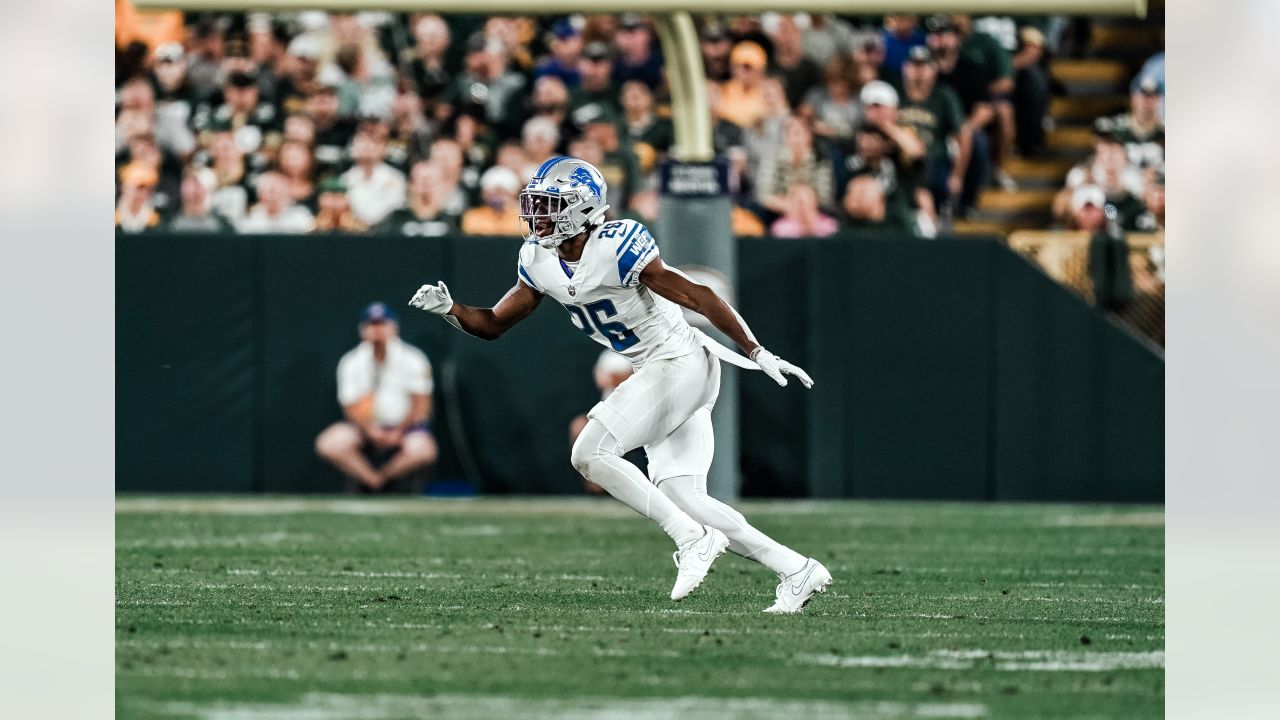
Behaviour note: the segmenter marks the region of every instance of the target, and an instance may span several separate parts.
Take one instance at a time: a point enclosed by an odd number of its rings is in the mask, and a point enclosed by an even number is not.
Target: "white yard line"
[[[774,720],[779,717],[801,717],[816,720],[900,720],[932,718],[961,720],[984,717],[987,713],[985,705],[974,703],[950,703],[869,701],[848,703],[767,698],[728,698],[694,697],[625,699],[601,697],[553,699],[494,696],[442,695],[431,697],[380,694],[354,695],[309,692],[293,703],[178,702],[148,703],[150,710],[181,717],[203,720],[386,720],[407,717],[442,717],[454,720],[470,720],[474,718],[517,717],[526,720],[619,720],[674,720],[694,717],[704,720]]]
[[[800,663],[844,668],[904,668],[942,670],[962,670],[984,667],[990,667],[1002,671],[1057,671],[1099,672],[1121,670],[1164,669],[1165,658],[1164,651],[1133,652],[1058,651],[1054,650],[997,651],[981,650],[937,650],[921,655],[904,654],[885,656],[843,656],[831,654],[811,654],[796,656],[796,661]]]

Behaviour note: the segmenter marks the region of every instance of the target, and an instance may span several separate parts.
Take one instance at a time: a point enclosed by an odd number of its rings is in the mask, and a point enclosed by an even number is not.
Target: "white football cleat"
[[[672,555],[678,570],[676,581],[671,592],[671,600],[676,601],[682,600],[701,584],[715,559],[726,552],[730,542],[723,532],[705,525],[705,535],[697,540],[689,542],[682,546]]]
[[[819,562],[810,558],[800,570],[789,576],[780,576],[781,581],[776,590],[775,603],[763,612],[774,614],[790,614],[799,613],[814,595],[825,591],[832,582],[832,577],[828,570]]]

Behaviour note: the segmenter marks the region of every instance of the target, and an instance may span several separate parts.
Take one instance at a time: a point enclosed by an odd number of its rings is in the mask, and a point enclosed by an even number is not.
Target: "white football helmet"
[[[524,235],[526,241],[537,241],[542,247],[550,249],[575,236],[591,225],[598,224],[610,206],[606,202],[607,185],[601,173],[589,163],[577,158],[558,156],[545,161],[535,172],[534,176],[520,195],[520,217],[525,222]],[[539,220],[550,221],[542,223],[542,233],[539,232]]]

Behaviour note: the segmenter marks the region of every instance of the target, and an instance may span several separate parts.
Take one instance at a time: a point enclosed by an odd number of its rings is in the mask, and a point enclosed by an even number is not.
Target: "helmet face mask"
[[[542,247],[551,249],[586,230],[588,226],[598,223],[609,207],[606,203],[607,186],[599,171],[588,163],[576,158],[558,157],[543,163],[521,194],[519,200],[519,214],[523,222],[526,241],[539,243]]]

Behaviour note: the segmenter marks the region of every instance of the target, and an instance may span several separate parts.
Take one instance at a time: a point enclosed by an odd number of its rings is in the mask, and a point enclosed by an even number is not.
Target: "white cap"
[[[193,174],[196,180],[205,188],[206,192],[211,193],[217,189],[217,177],[215,171],[208,167],[204,167],[194,171]]]
[[[1071,207],[1073,212],[1078,213],[1088,204],[1092,204],[1101,209],[1105,206],[1106,198],[1104,190],[1099,186],[1091,184],[1082,184],[1073,191],[1071,198]]]
[[[321,43],[319,38],[315,35],[311,33],[303,33],[294,38],[289,44],[287,53],[292,56],[313,60],[319,59],[321,52]]]
[[[892,86],[885,82],[877,80],[873,80],[864,85],[860,93],[860,100],[863,106],[880,105],[897,108],[899,103],[898,95]]]
[[[157,61],[176,61],[184,59],[184,50],[181,43],[171,41],[163,43],[156,47],[154,52],[154,56]]]
[[[628,373],[632,371],[632,366],[629,360],[623,356],[611,350],[603,350],[599,356],[595,365],[595,372],[598,374],[609,374]]]
[[[513,193],[520,189],[520,181],[514,172],[508,168],[501,166],[493,166],[484,172],[480,180],[481,191],[486,191],[491,189],[498,190],[505,190]]]

